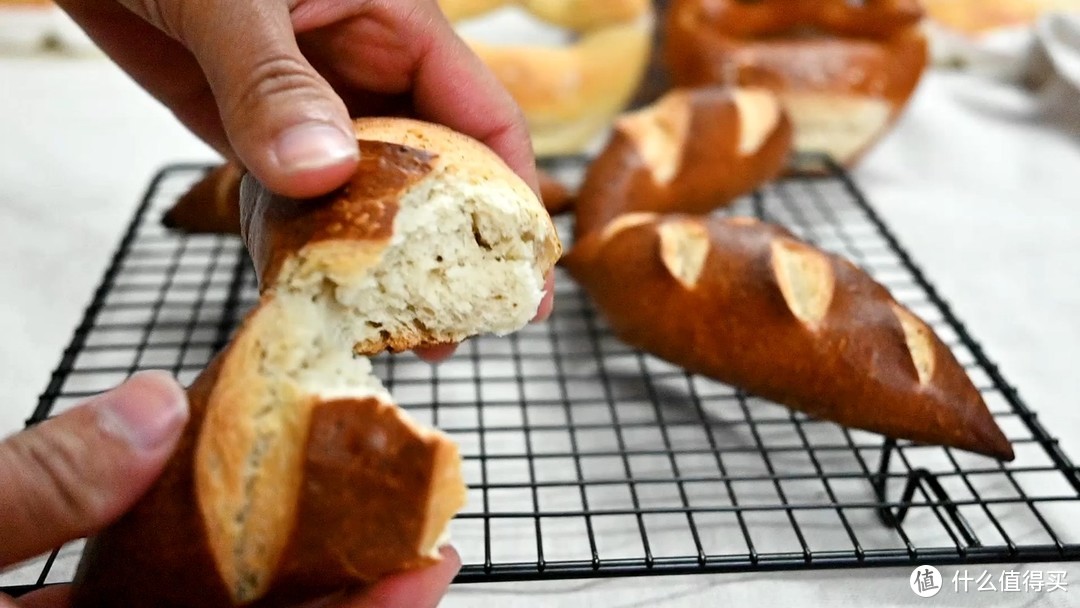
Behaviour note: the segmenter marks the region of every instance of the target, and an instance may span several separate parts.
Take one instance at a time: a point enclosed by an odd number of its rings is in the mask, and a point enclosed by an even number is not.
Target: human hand
[[[358,151],[349,116],[408,115],[445,125],[486,143],[539,194],[539,186],[528,131],[517,104],[447,22],[434,0],[58,0],[60,5],[112,59],[198,135],[226,157],[239,162],[274,192],[300,198],[322,195],[345,183],[357,166]],[[427,361],[449,357],[454,344],[418,352]],[[553,307],[550,283],[537,320],[545,319]]]
[[[92,535],[116,520],[138,500],[160,474],[174,448],[189,417],[185,392],[169,375],[159,372],[147,372],[135,375],[123,385],[58,416],[0,442],[0,558],[0,569],[82,537]],[[320,608],[348,607],[423,608],[436,606],[459,569],[461,560],[452,549],[445,549],[444,560],[431,568],[390,577],[356,594],[335,596],[311,605]],[[0,595],[0,608],[27,607],[65,607],[70,605],[69,585],[46,587],[15,600]]]
[[[276,193],[299,198],[322,195],[345,183],[358,163],[358,149],[349,117],[404,114],[443,124],[485,142],[536,190],[537,180],[529,137],[521,112],[510,96],[453,30],[433,0],[59,0],[61,7],[135,80],[176,114],[183,123],[225,156],[239,162]]]

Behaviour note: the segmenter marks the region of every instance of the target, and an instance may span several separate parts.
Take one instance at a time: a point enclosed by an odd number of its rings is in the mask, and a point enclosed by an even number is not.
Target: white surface
[[[1061,87],[1039,98],[963,75],[930,75],[903,121],[858,170],[856,179],[960,316],[1070,454],[1080,456],[1080,412],[1076,407],[1075,362],[1080,359],[1080,325],[1074,318],[1080,298],[1076,272],[1080,251],[1075,234],[1080,222],[1075,180],[1080,173],[1079,128],[1064,128],[1058,121],[1072,110],[1075,92]],[[0,334],[5,337],[0,359],[0,431],[19,429],[69,338],[148,179],[166,161],[213,159],[212,153],[180,128],[170,115],[104,61],[0,60],[0,261]],[[444,605],[554,606],[596,606],[752,604],[862,606],[872,597],[879,605],[1076,605],[1080,587],[1080,568],[1041,565],[1017,569],[1069,569],[1070,594],[943,593],[933,600],[920,600],[908,590],[906,569],[691,577],[454,587]],[[1066,107],[1049,117],[1039,114],[1042,107]],[[995,577],[1008,567],[988,567]],[[941,569],[948,580],[956,570]]]

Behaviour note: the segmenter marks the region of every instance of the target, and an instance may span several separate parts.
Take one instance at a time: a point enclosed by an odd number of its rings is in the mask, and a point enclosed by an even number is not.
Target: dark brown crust
[[[198,605],[210,608],[232,606],[228,593],[217,571],[204,531],[205,527],[195,499],[193,460],[198,431],[205,416],[205,409],[218,376],[226,350],[201,374],[187,391],[190,407],[190,419],[175,451],[160,478],[134,507],[118,521],[88,541],[73,581],[72,604],[73,608],[184,608]]]
[[[261,290],[273,285],[283,262],[304,247],[325,240],[388,242],[391,237],[400,194],[432,172],[434,156],[428,152],[384,142],[360,141],[361,158],[357,170],[347,185],[328,196],[310,200],[294,200],[274,194],[248,175],[244,177],[241,198],[241,218],[242,234],[254,261]]]
[[[845,0],[823,0],[811,3],[800,0],[767,0],[750,4],[724,0],[707,3],[702,0],[674,0],[666,21],[666,41],[663,53],[674,83],[679,86],[697,86],[716,83],[743,86],[766,86],[778,92],[822,92],[858,95],[889,101],[893,109],[883,133],[897,119],[920,80],[929,58],[928,44],[918,25],[923,13],[915,0],[868,0],[864,8],[848,6]],[[868,146],[849,159],[842,159],[853,165]],[[802,32],[808,28],[817,29],[817,36],[807,36]]]
[[[929,386],[921,387],[888,291],[850,263],[835,256],[827,256],[836,282],[835,294],[821,326],[815,333],[791,313],[771,269],[770,244],[779,237],[794,239],[786,230],[766,224],[700,218],[708,230],[710,249],[700,278],[692,290],[675,281],[659,256],[658,222],[644,223],[615,233],[604,243],[601,234],[592,233],[562,260],[565,266],[590,295],[620,340],[690,370],[739,387],[752,393],[827,420],[897,438],[955,447],[1011,461],[1013,450],[962,367],[936,336],[931,336],[937,366]]]
[[[545,171],[539,169],[538,176],[540,191],[540,196],[544,206],[550,215],[554,216],[571,210],[574,204],[574,197],[565,185]]]
[[[685,91],[690,107],[689,135],[683,146],[681,167],[669,184],[658,184],[631,138],[616,126],[610,142],[589,167],[575,206],[576,221],[575,230],[576,239],[601,228],[621,213],[639,212],[704,214],[726,205],[780,174],[785,166],[791,149],[792,133],[790,122],[782,113],[778,123],[757,151],[745,157],[738,152],[740,116],[730,88],[706,87]]]
[[[273,597],[287,597],[302,589],[305,600],[320,592],[327,593],[341,590],[344,585],[370,583],[394,572],[431,565],[436,560],[417,556],[414,547],[421,545],[425,512],[431,497],[440,441],[418,437],[413,429],[402,424],[391,408],[383,407],[374,399],[361,400],[338,400],[319,404],[312,414],[297,519],[299,523],[284,554],[280,574],[269,593]],[[373,450],[370,446],[377,433],[384,437],[387,450]]]
[[[242,171],[232,164],[223,164],[213,169],[187,192],[162,216],[162,223],[165,227],[183,232],[199,234],[240,234],[239,194]]]

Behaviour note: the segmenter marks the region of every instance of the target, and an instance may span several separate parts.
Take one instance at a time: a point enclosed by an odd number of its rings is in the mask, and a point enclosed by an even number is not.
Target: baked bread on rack
[[[791,126],[775,95],[767,89],[715,87],[673,90],[648,107],[623,115],[616,121],[611,140],[588,169],[575,206],[575,233],[577,238],[602,227],[620,214],[638,212],[702,214],[726,205],[780,174],[787,164],[792,146]]]
[[[240,234],[240,185],[243,172],[239,167],[230,163],[225,163],[214,168],[192,186],[188,191],[178,198],[175,204],[162,215],[162,225],[167,228],[195,234]]]
[[[654,27],[654,13],[650,0],[439,0],[439,4],[447,18],[456,23],[480,17],[506,7],[517,8],[547,24],[561,28],[569,34],[570,41],[561,47],[525,42],[506,44],[487,42],[466,35],[466,41],[492,71],[521,107],[530,129],[536,155],[543,157],[580,152],[606,129],[615,115],[626,107],[641,83],[650,57]]]
[[[810,246],[782,228],[750,219],[630,212],[587,234],[561,262],[592,299],[616,336],[628,344],[685,368],[822,419],[900,439],[953,447],[1011,461],[1013,450],[962,366],[926,323],[893,299],[889,292],[852,263]]]
[[[131,512],[89,541],[74,582],[74,607],[280,606],[311,600],[329,592],[366,584],[394,572],[425,566],[437,560],[451,520],[466,500],[458,450],[450,436],[412,421],[374,377],[368,357],[381,353],[460,341],[482,333],[509,334],[531,321],[542,299],[545,277],[562,251],[554,227],[535,194],[496,155],[476,141],[444,128],[405,119],[364,119],[355,122],[363,156],[352,182],[326,198],[298,201],[277,197],[246,176],[241,189],[241,230],[257,272],[261,297],[227,346],[190,387],[191,421],[163,476]]]
[[[928,62],[927,43],[920,24],[923,13],[917,0],[762,0],[751,2],[736,0],[674,0],[667,15],[664,57],[676,86],[696,86],[713,83],[769,87],[778,93],[794,125],[797,151],[826,152],[844,166],[851,166],[895,123],[913,93]]]

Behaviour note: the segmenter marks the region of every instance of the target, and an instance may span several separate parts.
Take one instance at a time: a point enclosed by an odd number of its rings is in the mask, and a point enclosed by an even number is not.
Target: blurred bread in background
[[[932,21],[945,28],[971,36],[975,36],[988,32],[1004,28],[1029,27],[1043,14],[1052,11],[1069,11],[1080,10],[1080,0],[923,0],[928,15]]]
[[[77,25],[51,0],[0,0],[0,56],[21,56],[60,52],[67,55],[101,55],[97,48]]]
[[[530,129],[536,154],[541,157],[579,153],[596,146],[608,131],[616,115],[628,106],[641,85],[651,54],[655,21],[652,2],[646,0],[439,0],[440,7],[469,45],[491,69],[521,107]]]
[[[1003,80],[1014,81],[1027,80],[1032,55],[1039,45],[1037,24],[1048,16],[1080,13],[1080,0],[922,0],[927,13],[926,30],[930,41],[933,64],[939,67],[965,70]]]

